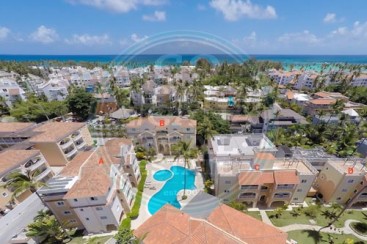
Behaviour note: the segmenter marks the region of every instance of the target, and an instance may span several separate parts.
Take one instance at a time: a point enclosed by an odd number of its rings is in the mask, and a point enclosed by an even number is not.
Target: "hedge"
[[[121,222],[120,229],[127,228],[131,228],[131,220],[136,219],[139,215],[139,211],[141,204],[144,187],[147,175],[146,167],[147,161],[143,160],[142,162],[141,160],[139,167],[140,167],[141,179],[137,187],[138,191],[135,197],[135,201],[131,211],[123,221]]]

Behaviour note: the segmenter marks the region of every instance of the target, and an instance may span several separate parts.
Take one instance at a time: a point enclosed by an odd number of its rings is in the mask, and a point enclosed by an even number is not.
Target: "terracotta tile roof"
[[[0,125],[0,133],[17,132],[18,132],[25,129],[30,128],[30,127],[35,125],[35,123],[31,123],[13,122],[1,122]]]
[[[1,153],[0,154],[0,175],[5,174],[14,169],[27,162],[27,161],[35,156],[40,154],[40,150],[7,150]]]
[[[78,176],[80,168],[82,165],[88,158],[93,152],[94,151],[83,151],[85,152],[80,152],[64,167],[60,173],[60,175],[67,177],[68,176]]]
[[[9,90],[9,94],[13,96],[15,95],[19,95],[20,93],[20,92],[19,88],[10,88]]]
[[[47,122],[36,128],[32,131],[39,132],[44,132],[35,136],[30,139],[30,142],[58,142],[66,137],[70,135],[74,132],[80,129],[85,126],[85,123],[69,122]]]
[[[275,182],[273,172],[268,171],[270,172],[250,171],[245,171],[247,172],[242,172],[239,174],[238,181],[239,185],[256,185],[271,184]]]
[[[183,127],[196,127],[196,121],[191,119],[182,118],[177,116],[148,116],[150,117],[140,118],[130,121],[127,125],[126,123],[126,128],[135,128],[140,127],[143,123],[148,123],[156,127],[160,127],[160,122],[164,120],[164,125],[165,127],[169,126],[173,124],[176,124]]]
[[[287,234],[254,218],[231,208],[225,205],[221,205],[214,210],[207,219],[195,219],[168,204],[161,208],[158,212],[147,220],[138,228],[134,231],[134,235],[138,237],[145,235],[144,243],[149,244],[176,244],[182,243],[189,244],[193,243],[204,244],[218,243],[223,244],[241,243],[256,244],[271,243],[282,244],[286,243]]]
[[[277,170],[275,171],[274,172],[274,177],[276,184],[299,184],[300,181],[296,170]]]
[[[292,100],[294,97],[294,93],[292,91],[288,90],[285,94],[287,98],[287,99]]]
[[[275,227],[266,224],[254,218],[232,208],[226,205],[222,204],[212,212],[208,219],[209,222],[249,244],[258,244],[271,243],[282,244],[286,243],[287,237],[287,233],[283,232]]]
[[[318,99],[313,99],[309,101],[311,103],[317,105],[332,105],[336,103],[336,99],[328,98],[320,98]]]
[[[104,149],[105,149],[107,153],[107,157],[114,163],[116,164],[120,163],[120,160],[121,146],[126,145],[133,145],[131,140],[130,139],[120,138],[113,138],[115,139],[108,140],[105,144]],[[130,161],[129,154],[128,157],[126,161],[128,162]]]
[[[105,151],[99,148],[94,151],[87,157],[85,162],[81,165],[78,176],[79,178],[77,182],[75,183],[64,197],[65,199],[94,197],[103,196],[107,194],[112,184],[112,180],[109,176],[111,163],[108,159]],[[80,158],[73,162],[79,165],[82,158]],[[100,164],[100,160],[102,157],[103,163]],[[88,155],[84,155],[81,157],[85,157]],[[72,168],[70,171],[73,172]]]

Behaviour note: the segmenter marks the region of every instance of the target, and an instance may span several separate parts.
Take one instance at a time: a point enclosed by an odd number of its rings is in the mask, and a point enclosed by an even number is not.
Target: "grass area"
[[[309,208],[297,208],[292,211],[282,211],[280,215],[277,210],[271,211],[266,211],[273,224],[280,227],[289,225],[294,224],[307,224],[311,225],[310,219],[316,221],[315,225],[322,226],[326,226],[342,209],[338,206],[326,207],[322,205],[311,205],[309,201]],[[367,211],[346,210],[343,214],[333,225],[338,228],[343,227],[346,220],[350,219],[357,220],[363,222],[367,221]],[[278,218],[276,217],[278,212]]]
[[[83,237],[77,237],[72,239],[68,244],[103,244],[109,240],[109,239],[113,237],[112,235],[108,235],[110,236],[97,237],[91,238],[87,240],[82,238]]]
[[[262,218],[259,211],[249,211],[245,212],[245,214],[249,215],[261,221],[262,221]]]
[[[139,215],[139,211],[141,204],[142,196],[147,175],[146,167],[147,161],[143,160],[140,163],[139,168],[140,166],[141,179],[137,187],[138,191],[135,197],[135,201],[131,211],[127,216],[121,223],[119,229],[130,229],[131,227],[131,221],[132,219],[136,219]]]
[[[298,243],[303,244],[317,244],[324,243],[347,244],[351,243],[356,244],[358,243],[363,244],[364,242],[358,239],[354,236],[352,235],[338,234],[318,233],[317,231],[309,230],[300,230],[298,231],[294,231],[288,232],[288,238],[291,239],[296,240]],[[330,241],[332,240],[333,242]],[[353,240],[354,242],[351,241]]]

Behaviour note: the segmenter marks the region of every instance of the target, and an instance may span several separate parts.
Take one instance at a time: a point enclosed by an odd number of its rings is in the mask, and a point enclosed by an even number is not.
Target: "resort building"
[[[271,141],[263,134],[252,134],[248,135],[224,135],[214,136],[209,145],[209,163],[210,173],[214,181],[215,195],[221,198],[225,202],[236,200],[247,204],[254,207],[260,204],[269,207],[276,203],[281,203],[285,204],[294,203],[302,203],[309,192],[316,177],[318,172],[306,161],[290,159],[278,159],[274,156],[277,150]]]
[[[317,193],[318,198],[327,203],[350,204],[352,205],[357,204],[367,204],[367,173],[366,164],[363,160],[353,159],[348,160],[346,159],[329,159],[321,170],[319,175],[314,184],[314,188],[317,190],[318,194]]]
[[[353,78],[351,84],[354,86],[362,86],[367,87],[367,74],[363,73],[364,74],[360,74],[360,75]]]
[[[83,151],[84,149],[93,145],[93,141],[88,129],[87,125],[85,123],[67,122],[48,122],[41,124],[31,131],[36,134],[31,137],[28,141],[34,144],[34,148],[40,150],[47,160],[50,166],[64,166],[72,159],[76,156],[79,151]]]
[[[152,216],[134,231],[134,235],[138,237],[144,237],[144,244],[154,244],[159,243],[163,244],[184,243],[199,243],[208,244],[215,243],[238,244],[261,244],[266,243],[283,244],[287,243],[287,233],[245,214],[226,205],[221,204],[214,209],[206,216],[201,218],[193,217],[186,213],[167,204],[160,209],[157,213]]]
[[[297,70],[289,71],[279,71],[275,69],[271,69],[268,74],[270,78],[276,82],[280,85],[284,85],[285,86],[289,84],[294,85],[294,84],[298,79],[298,78],[302,73],[302,72]]]
[[[9,122],[1,122],[0,125],[0,151],[22,142],[28,139],[36,133],[32,132],[32,131],[37,125],[34,123],[10,122]]]
[[[93,151],[87,151],[79,153],[60,173],[48,182],[47,186],[41,188],[38,192],[43,201],[61,223],[66,227],[75,227],[79,229],[84,229],[89,233],[100,233],[112,231],[118,229],[120,221],[130,212],[135,199],[136,191],[132,186],[128,177],[128,174],[124,172],[122,162],[116,163],[118,158],[108,154],[108,149],[104,147],[100,147]]]
[[[137,158],[136,158],[133,144],[131,140],[127,139],[111,139],[106,142],[105,145],[107,152],[113,162],[120,165],[125,173],[128,174],[129,179],[133,187],[137,187],[138,183],[140,182],[141,176],[140,170]]]
[[[182,140],[185,141],[190,142],[193,147],[196,143],[196,121],[187,118],[175,116],[151,116],[144,118],[140,118],[130,121],[126,126],[126,130],[128,137],[132,139],[135,145],[139,145],[148,148],[154,148],[157,153],[168,154],[172,154],[172,145],[173,145]]]
[[[319,76],[317,73],[311,72],[305,72],[300,75],[299,76],[294,86],[294,88],[298,90],[305,89],[309,90],[310,89],[314,88],[316,82],[316,78],[317,80]]]
[[[107,93],[102,93],[104,94],[95,94],[94,97],[95,97],[97,101],[96,108],[96,113],[100,115],[106,114],[110,114],[114,112],[118,109],[118,106],[115,98],[111,95]]]
[[[12,193],[12,189],[8,189],[1,187],[9,180],[8,177],[11,173],[18,172],[27,175],[34,175],[36,181],[47,182],[48,179],[52,178],[53,174],[41,152],[38,150],[15,150],[9,149],[0,153],[0,209],[5,209],[11,201]],[[30,195],[31,193],[28,191],[15,198],[15,202],[20,202]]]
[[[19,85],[15,80],[7,78],[1,78],[0,81],[0,95],[5,101],[8,106],[11,106],[15,101],[20,100],[24,100],[26,99],[25,92]]]
[[[205,85],[204,88],[205,89],[204,94],[205,95],[204,102],[204,107],[208,108],[212,108],[221,110],[225,110],[234,106],[235,105],[236,89],[233,88],[229,86],[213,86]]]

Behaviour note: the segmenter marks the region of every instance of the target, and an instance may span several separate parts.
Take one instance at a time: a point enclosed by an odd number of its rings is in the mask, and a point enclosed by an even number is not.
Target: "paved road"
[[[33,222],[33,218],[36,216],[38,211],[44,208],[41,201],[36,194],[32,194],[31,196],[27,198],[27,199],[17,206],[6,215],[0,219],[0,237],[1,243],[7,243],[11,240],[13,235],[17,234],[23,230],[29,223]]]

